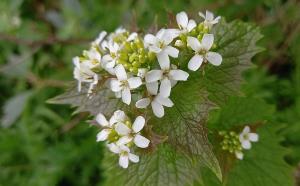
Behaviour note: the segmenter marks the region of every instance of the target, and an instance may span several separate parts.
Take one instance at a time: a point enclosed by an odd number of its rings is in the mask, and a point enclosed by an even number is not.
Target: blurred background
[[[196,19],[198,11],[212,10],[215,14],[225,17],[227,21],[238,19],[259,25],[264,36],[260,43],[266,50],[258,55],[253,59],[258,68],[247,71],[244,75],[247,82],[243,87],[245,94],[265,99],[268,103],[276,105],[277,110],[273,120],[285,124],[285,128],[278,132],[278,136],[283,136],[282,145],[289,148],[289,153],[285,158],[288,163],[295,167],[295,179],[300,180],[300,43],[300,2],[295,0],[226,0],[222,1],[212,0],[162,0],[158,1],[142,0],[62,0],[58,1],[44,0],[0,0],[0,7],[0,180],[0,186],[16,186],[20,185],[43,186],[69,186],[102,185],[104,178],[101,163],[103,157],[102,145],[95,141],[96,130],[83,121],[89,118],[87,113],[72,115],[73,109],[68,106],[46,104],[46,100],[63,92],[65,85],[72,81],[73,77],[72,57],[80,54],[98,34],[102,30],[112,31],[121,25],[128,29],[144,31],[157,26],[165,26],[174,18],[174,14],[183,10]]]

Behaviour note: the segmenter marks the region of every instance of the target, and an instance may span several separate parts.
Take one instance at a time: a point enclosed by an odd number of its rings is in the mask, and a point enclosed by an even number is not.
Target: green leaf
[[[215,36],[215,42],[217,46],[217,52],[221,53],[223,60],[222,64],[218,67],[210,65],[205,66],[205,74],[204,79],[202,83],[207,89],[209,93],[210,100],[220,105],[225,103],[229,96],[233,95],[237,95],[241,94],[240,90],[240,86],[243,81],[242,74],[245,70],[253,66],[251,62],[251,58],[258,52],[262,51],[261,47],[256,46],[256,42],[262,38],[258,27],[248,23],[244,23],[240,21],[234,21],[230,23],[226,23],[225,21],[221,21],[215,28],[213,32]]]
[[[230,97],[226,104],[221,109],[213,111],[212,115],[210,116],[211,120],[209,121],[208,126],[210,129],[227,130],[237,126],[254,125],[258,122],[262,122],[269,118],[275,110],[273,106],[266,103],[264,100],[256,98],[236,97]]]
[[[66,92],[47,101],[48,103],[55,104],[69,104],[77,108],[75,112],[75,113],[84,112],[89,112],[93,115],[95,115],[99,113],[100,112],[104,114],[110,115],[117,109],[120,104],[119,105],[119,100],[115,99],[115,97],[113,93],[102,85],[101,85],[97,89],[95,95],[94,95],[90,98],[87,94],[88,86],[85,84],[83,84],[81,92],[78,92],[77,85],[74,85],[69,88]]]
[[[171,99],[174,103],[174,107],[166,109],[166,115],[162,118],[154,118],[150,119],[149,123],[153,124],[153,130],[161,134],[168,136],[168,143],[174,148],[186,155],[190,156],[192,158],[197,158],[197,161],[207,166],[217,175],[220,180],[222,176],[218,161],[214,155],[212,148],[208,140],[206,127],[205,127],[208,114],[211,108],[215,107],[215,105],[207,99],[207,93],[204,89],[198,82],[202,79],[200,75],[195,73],[190,75],[189,80],[183,83],[178,84],[172,91]]]
[[[4,127],[9,127],[18,119],[22,112],[25,106],[28,99],[29,99],[33,92],[31,91],[27,91],[25,92],[19,93],[19,94],[11,98],[5,103],[4,108],[4,114],[2,118],[1,119],[1,125]]]
[[[192,184],[194,179],[199,179],[199,165],[180,153],[178,153],[170,146],[166,144],[161,144],[155,152],[146,154],[140,156],[140,162],[136,164],[130,164],[128,170],[124,169],[116,165],[118,164],[117,160],[118,156],[110,153],[106,155],[104,161],[106,173],[106,178],[107,178],[105,182],[107,186],[113,185],[136,186],[144,185],[159,186],[181,186],[188,185]]]

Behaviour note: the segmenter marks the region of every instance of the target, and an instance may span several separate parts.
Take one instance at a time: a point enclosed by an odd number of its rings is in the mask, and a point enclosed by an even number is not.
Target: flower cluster
[[[228,132],[226,131],[221,131],[220,130],[219,135],[223,137],[221,144],[222,149],[227,151],[230,153],[234,153],[237,159],[243,159],[243,154],[242,150],[244,149],[248,150],[251,149],[251,142],[257,142],[259,138],[258,134],[250,132],[250,128],[249,126],[245,126],[245,127],[241,133],[239,134],[233,131]]]
[[[181,12],[176,15],[178,28],[161,29],[155,34],[147,34],[143,37],[136,33],[132,33],[122,28],[118,28],[115,32],[108,35],[104,31],[100,33],[97,39],[93,41],[89,50],[83,52],[82,56],[73,58],[73,62],[75,66],[74,73],[74,78],[78,80],[78,91],[81,91],[81,84],[85,83],[89,84],[88,94],[91,98],[100,82],[106,82],[102,83],[115,94],[116,98],[120,98],[124,104],[131,105],[134,101],[134,106],[139,109],[145,109],[151,105],[151,109],[154,115],[159,118],[165,116],[164,107],[172,107],[174,104],[170,98],[173,87],[180,81],[187,81],[189,76],[188,70],[192,71],[196,71],[205,63],[209,63],[216,66],[220,65],[222,61],[222,55],[211,50],[215,49],[214,36],[211,32],[213,25],[217,24],[221,17],[216,17],[210,12],[206,10],[206,15],[198,13],[204,20],[198,23],[188,17],[185,12]],[[120,165],[125,168],[128,166],[128,160],[135,162],[139,161],[138,156],[131,154],[132,141],[137,147],[144,148],[148,147],[150,141],[139,134],[145,124],[145,120],[142,116],[138,116],[132,125],[130,120],[123,111],[116,111],[108,122],[100,112],[95,120],[104,128],[97,136],[97,141],[102,141],[106,140],[111,151],[120,155]],[[188,56],[188,60],[177,60],[181,55]]]
[[[103,114],[99,113],[96,117],[96,122],[103,128],[97,135],[97,141],[107,141],[107,146],[112,152],[120,155],[119,162],[120,166],[124,168],[128,167],[129,160],[135,163],[139,161],[139,157],[136,155],[131,153],[130,147],[134,145],[140,148],[146,148],[149,146],[150,140],[141,135],[141,131],[145,125],[145,120],[143,116],[138,116],[132,124],[131,120],[122,110],[118,110],[114,112],[112,117],[108,121]]]

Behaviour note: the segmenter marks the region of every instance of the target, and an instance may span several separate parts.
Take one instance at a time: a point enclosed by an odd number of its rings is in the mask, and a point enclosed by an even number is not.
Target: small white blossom
[[[222,60],[222,56],[218,53],[209,51],[211,48],[213,44],[214,40],[214,36],[211,34],[204,34],[204,35],[201,42],[196,38],[194,37],[188,37],[187,40],[188,45],[195,51],[195,55],[191,58],[188,64],[188,68],[193,71],[195,71],[199,69],[203,61],[205,62],[207,61],[211,63],[213,65],[218,66],[221,64]]]
[[[85,62],[80,62],[80,61],[79,57],[75,57],[74,59],[73,57],[73,63],[75,66],[73,73],[74,77],[78,82],[78,89],[79,93],[81,90],[81,86],[82,82],[90,83],[90,84],[89,93],[93,87],[93,86],[97,84],[99,79],[98,74],[97,74],[91,70],[92,66],[93,66],[89,61]]]
[[[115,66],[118,59],[118,52],[119,48],[120,48],[118,44],[112,40],[107,41],[109,42],[103,42],[103,47],[108,50],[108,54],[104,55],[102,59],[103,64],[103,68],[107,69],[111,69]]]
[[[161,68],[161,70],[152,70],[146,73],[145,78],[146,83],[152,83],[160,80],[161,81],[160,88],[160,95],[164,97],[169,97],[170,95],[172,84],[174,85],[178,81],[186,81],[189,75],[188,73],[182,70],[178,69],[177,69],[175,65],[171,65],[170,64],[169,58],[167,58],[163,61],[159,62],[159,64]]]
[[[123,145],[119,146],[114,143],[112,143],[107,145],[111,152],[116,153],[114,154],[119,154],[119,165],[123,168],[128,168],[129,163],[129,159],[132,162],[136,163],[139,162],[139,157],[136,155],[131,153],[129,148],[127,146]]]
[[[151,34],[147,34],[144,38],[144,42],[146,47],[149,48],[150,51],[156,53],[156,54],[158,61],[163,63],[165,60],[169,60],[169,56],[176,58],[178,57],[179,51],[178,49],[171,46],[169,46],[175,37],[175,36],[174,32],[166,29],[161,29],[155,36]]]
[[[120,146],[123,145],[130,143],[132,141],[133,141],[135,145],[141,148],[146,148],[149,146],[150,140],[141,135],[140,132],[144,127],[145,125],[145,121],[144,117],[140,116],[138,116],[131,127],[129,127],[123,123],[118,123],[116,126],[116,130],[119,135],[122,136],[117,142],[116,144]]]
[[[91,48],[90,50],[84,51],[84,55],[86,58],[83,62],[88,64],[90,68],[93,68],[97,66],[100,66],[101,62],[101,55],[96,48]]]
[[[212,12],[208,11],[207,10],[205,15],[201,12],[199,12],[199,16],[201,16],[204,20],[204,26],[205,26],[210,29],[213,25],[218,23],[221,18],[220,16],[219,16],[215,18],[214,19],[214,14]]]
[[[142,84],[141,78],[139,77],[132,77],[128,78],[124,66],[120,64],[115,67],[115,73],[117,77],[110,80],[110,87],[113,92],[119,92],[121,93],[122,101],[127,104],[129,105],[131,101],[131,94],[130,90],[137,88]]]
[[[168,107],[172,107],[174,105],[172,101],[167,97],[162,96],[159,92],[157,95],[158,89],[158,82],[152,82],[154,83],[150,83],[146,84],[149,95],[149,97],[140,99],[136,103],[136,107],[139,108],[147,108],[151,103],[151,105],[154,115],[160,118],[164,116],[164,106]]]
[[[187,15],[185,11],[178,13],[176,16],[177,23],[180,29],[180,33],[187,33],[191,31],[197,26],[195,21],[191,19],[189,20]]]
[[[240,132],[239,139],[243,148],[246,149],[250,149],[251,147],[251,142],[257,142],[259,138],[258,134],[254,133],[251,133],[250,131],[250,127],[248,126],[246,126],[243,130],[241,134]]]
[[[116,124],[119,123],[124,122],[128,119],[124,112],[120,110],[116,110],[113,115],[110,119],[109,122],[106,118],[102,113],[99,113],[96,117],[96,122],[103,128],[97,135],[97,142],[102,141],[108,140],[107,139],[109,135],[114,129]]]

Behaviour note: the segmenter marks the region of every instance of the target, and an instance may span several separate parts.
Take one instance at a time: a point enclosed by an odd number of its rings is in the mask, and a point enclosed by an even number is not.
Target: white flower
[[[179,50],[169,45],[173,40],[175,36],[174,32],[166,29],[161,29],[155,36],[151,34],[147,34],[144,38],[144,42],[146,47],[149,48],[150,51],[156,53],[157,58],[159,62],[163,62],[167,59],[168,60],[169,56],[176,58],[178,57],[179,51]]]
[[[214,19],[214,14],[212,12],[208,11],[207,10],[205,15],[201,12],[199,12],[199,16],[201,16],[204,20],[204,25],[209,28],[211,28],[213,25],[218,23],[221,18],[220,16],[219,16],[215,18]]]
[[[139,77],[134,77],[128,78],[128,77],[124,68],[123,65],[120,64],[115,67],[115,73],[117,77],[117,79],[115,78],[111,79],[110,83],[110,87],[113,92],[121,92],[122,101],[127,104],[129,105],[131,101],[131,94],[130,90],[137,88],[142,84],[141,78]]]
[[[110,69],[114,67],[115,66],[118,59],[118,52],[119,48],[120,48],[118,44],[112,40],[107,41],[109,42],[103,42],[103,47],[108,50],[108,54],[104,55],[102,59],[103,63],[103,67],[106,69]]]
[[[150,83],[146,84],[148,92],[150,93],[149,97],[140,99],[136,103],[136,107],[139,108],[147,108],[151,103],[151,105],[154,115],[160,118],[164,116],[164,107],[162,106],[171,107],[174,105],[172,101],[167,97],[162,96],[159,92],[159,94],[157,94],[158,90],[158,82],[152,82],[154,83]]]
[[[188,21],[188,17],[186,13],[187,12],[181,12],[176,15],[176,17],[177,23],[180,29],[180,32],[183,33],[187,33],[191,31],[197,26],[195,21],[191,19],[189,20]]]
[[[200,68],[201,65],[203,61],[205,62],[207,61],[216,66],[218,66],[221,64],[222,60],[222,56],[218,53],[209,51],[211,48],[213,44],[214,40],[214,36],[211,34],[204,34],[204,35],[201,42],[196,38],[194,37],[188,37],[187,40],[188,45],[195,51],[195,55],[191,58],[188,64],[188,68],[193,71],[195,71]]]
[[[245,126],[245,127],[242,132],[241,134],[240,132],[239,139],[243,148],[246,149],[250,149],[251,147],[251,142],[257,142],[259,138],[258,135],[259,134],[253,133],[250,132],[250,128],[249,126]]]
[[[109,122],[102,113],[99,113],[96,117],[96,122],[103,128],[97,135],[97,142],[102,141],[108,140],[107,139],[110,133],[114,130],[115,126],[115,124],[122,122],[124,122],[128,119],[124,112],[120,110],[116,110],[113,115],[110,119]]]
[[[91,48],[90,50],[84,51],[84,56],[88,59],[84,60],[82,61],[86,63],[87,63],[90,68],[93,68],[100,65],[101,61],[101,55],[96,48]]]
[[[140,132],[144,127],[145,125],[145,120],[142,116],[138,116],[135,120],[131,128],[130,128],[126,125],[123,123],[118,123],[115,128],[117,133],[121,136],[122,136],[117,142],[116,144],[120,146],[123,145],[127,144],[132,141],[133,141],[135,145],[141,148],[146,148],[149,146],[150,140],[141,135]]]
[[[88,62],[80,62],[80,61],[79,57],[75,57],[74,59],[73,57],[73,63],[75,66],[73,73],[74,77],[78,82],[78,90],[80,93],[81,89],[81,83],[83,82],[90,83],[90,84],[89,93],[95,84],[96,85],[98,82],[99,78],[97,74],[91,70],[91,66],[93,66]]]
[[[175,65],[172,65],[172,69],[170,63],[170,62],[168,57],[166,56],[164,60],[159,62],[159,64],[161,68],[161,70],[152,70],[146,73],[145,78],[146,83],[151,83],[155,82],[159,80],[161,81],[160,88],[160,95],[164,97],[169,97],[170,95],[172,84],[175,85],[177,81],[186,81],[189,75],[188,73],[182,70],[178,69],[177,70]]]
[[[127,146],[123,145],[119,146],[113,143],[107,145],[111,152],[116,153],[114,154],[119,154],[119,165],[123,168],[127,168],[129,163],[129,159],[132,162],[136,163],[139,162],[139,157],[136,155],[131,153],[129,148]]]

